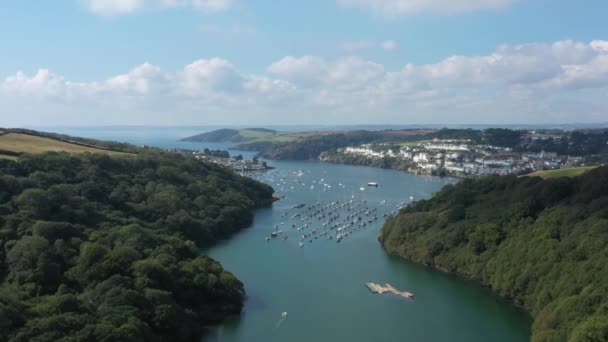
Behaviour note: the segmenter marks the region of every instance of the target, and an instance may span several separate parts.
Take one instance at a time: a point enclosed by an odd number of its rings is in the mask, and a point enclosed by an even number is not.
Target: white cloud
[[[396,41],[392,40],[385,40],[387,41],[383,41],[381,44],[382,49],[386,51],[393,51],[397,49],[398,48],[398,44]]]
[[[596,50],[608,52],[608,41],[599,40],[595,40],[590,43],[590,46]]]
[[[388,52],[396,50],[398,47],[398,43],[393,40],[387,40],[379,42],[374,42],[367,40],[354,40],[352,41],[348,41],[341,43],[338,47],[339,51],[344,52],[348,54],[352,54],[360,52],[365,50],[376,49],[381,49]]]
[[[12,102],[16,111],[30,107],[34,116],[61,105],[61,111],[82,112],[99,111],[123,113],[126,118],[166,109],[173,118],[193,118],[196,112],[213,113],[214,123],[227,123],[226,119],[255,120],[278,123],[311,122],[391,122],[395,123],[430,122],[504,122],[597,121],[608,117],[606,98],[608,91],[608,42],[598,40],[588,43],[565,40],[549,44],[541,43],[501,46],[490,54],[477,56],[451,56],[432,64],[408,64],[397,70],[387,70],[383,65],[354,56],[329,61],[319,56],[285,57],[269,65],[266,71],[258,74],[245,74],[229,61],[219,58],[199,59],[175,71],[164,71],[151,63],[144,63],[127,72],[98,81],[86,82],[71,81],[46,69],[41,69],[30,75],[20,71],[0,81],[0,99],[5,103]],[[249,123],[261,123],[257,121],[242,121]]]
[[[460,13],[486,9],[498,9],[510,6],[515,0],[336,0],[341,5],[347,7],[361,8],[386,15],[390,15],[409,14],[425,12],[442,13]]]
[[[10,76],[6,78],[1,88],[4,92],[8,92],[19,95],[24,95],[28,96],[32,95],[55,96],[64,94],[69,84],[62,76],[53,73],[46,69],[39,69],[33,76],[29,77],[21,71],[18,71],[14,76]]]
[[[100,15],[111,16],[130,14],[145,9],[152,9],[156,10],[178,8],[191,8],[205,13],[209,13],[223,11],[228,9],[232,6],[233,0],[86,0],[87,7],[92,12]]]
[[[119,75],[111,78],[105,82],[105,88],[110,91],[125,93],[133,93],[141,95],[145,95],[150,93],[154,87],[154,82],[162,83],[162,76],[160,68],[149,63],[145,63],[133,69],[126,74]]]
[[[190,3],[193,8],[207,12],[217,12],[225,10],[229,8],[232,4],[232,0],[191,0]],[[188,1],[183,1],[184,5],[182,5],[187,7]]]
[[[136,11],[142,8],[144,4],[144,0],[88,0],[88,4],[89,10],[95,13],[103,15],[119,15],[131,13]]]
[[[343,59],[327,66],[328,73],[326,79],[328,84],[338,87],[350,88],[363,86],[371,82],[381,79],[385,73],[384,67],[382,65],[369,61],[364,60],[358,57],[351,57]]]
[[[220,92],[238,92],[242,90],[243,78],[233,65],[227,60],[216,58],[207,60],[200,59],[186,66],[182,72],[180,72],[178,76],[180,84],[180,88],[187,94],[194,95],[202,93],[215,91]]]
[[[279,76],[294,82],[311,85],[320,83],[327,74],[327,64],[321,57],[313,56],[307,56],[299,57],[287,56],[273,63],[267,68],[268,72]]]

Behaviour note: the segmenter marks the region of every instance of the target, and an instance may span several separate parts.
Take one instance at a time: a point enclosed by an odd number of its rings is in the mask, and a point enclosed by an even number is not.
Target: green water
[[[289,216],[281,217],[285,211],[300,203],[347,201],[354,195],[357,201],[366,200],[369,207],[377,207],[380,214],[413,197],[417,199],[428,197],[449,181],[420,177],[396,171],[312,162],[270,162],[278,170],[255,177],[270,184],[279,192],[288,195],[271,208],[258,210],[253,226],[207,252],[244,281],[248,297],[242,314],[214,330],[207,340],[260,342],[285,341],[363,341],[367,342],[418,341],[528,341],[530,333],[530,320],[524,313],[513,308],[508,303],[475,284],[388,256],[376,241],[383,217],[371,225],[354,233],[338,244],[333,240],[314,240],[300,249],[298,233],[284,228],[289,240],[264,241],[275,225],[283,222],[290,225]],[[166,147],[226,149],[229,144],[185,143],[176,140],[201,132],[199,128],[98,127],[90,128],[63,128],[53,127],[53,131],[89,137]],[[390,283],[399,289],[414,292],[416,299],[411,301],[392,295],[373,295],[363,282]],[[322,178],[333,187],[326,192],[317,182]],[[370,181],[379,183],[381,187],[368,189],[365,185]],[[288,312],[287,318],[279,324],[282,312]],[[305,184],[290,188],[296,179]],[[293,173],[300,170],[305,171],[301,178]],[[254,154],[244,152],[246,159]],[[363,186],[367,191],[358,190]]]
[[[476,284],[386,255],[376,240],[383,220],[381,213],[395,209],[398,204],[410,201],[410,195],[417,199],[426,198],[450,181],[412,175],[396,171],[312,162],[272,162],[278,170],[254,177],[272,185],[276,191],[286,194],[286,198],[265,209],[257,210],[254,225],[209,251],[210,256],[218,260],[244,282],[248,298],[242,315],[227,322],[213,331],[207,340],[212,341],[521,341],[529,341],[530,321],[525,314]],[[300,232],[291,229],[290,215],[282,216],[285,211],[300,203],[327,203],[350,200],[354,196],[357,201],[365,200],[368,207],[378,209],[380,219],[371,225],[352,234],[339,243],[334,240],[320,239],[299,247]],[[412,301],[390,294],[374,295],[363,284],[368,281],[393,284],[396,288],[413,292],[417,298]],[[287,239],[265,240],[275,225],[282,222]],[[380,183],[380,188],[371,188],[364,185],[371,181]],[[281,321],[282,312],[289,314]],[[295,174],[300,170],[305,172],[299,176]]]

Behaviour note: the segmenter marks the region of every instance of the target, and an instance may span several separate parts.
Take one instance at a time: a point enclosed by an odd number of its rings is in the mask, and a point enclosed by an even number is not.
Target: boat
[[[377,187],[380,185],[376,182],[369,182],[367,185],[371,187]]]
[[[272,231],[270,236],[273,238],[276,238],[278,236],[278,232],[276,231]]]

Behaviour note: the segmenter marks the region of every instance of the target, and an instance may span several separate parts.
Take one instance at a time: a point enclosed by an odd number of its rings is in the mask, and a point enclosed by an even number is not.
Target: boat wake
[[[287,312],[283,312],[280,319],[279,320],[276,325],[274,329],[275,330],[279,328],[282,323],[286,320],[287,316]]]

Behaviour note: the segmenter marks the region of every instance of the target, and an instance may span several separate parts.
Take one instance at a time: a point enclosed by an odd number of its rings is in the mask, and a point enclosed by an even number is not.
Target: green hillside
[[[97,153],[73,154],[52,152],[20,155],[16,161],[0,160],[0,341],[198,341],[205,327],[241,311],[245,292],[242,283],[218,263],[201,253],[201,249],[252,223],[253,208],[270,203],[272,188],[247,178],[238,176],[220,167],[177,154],[149,151],[125,159]]]
[[[465,276],[476,280],[528,310],[534,318],[532,341],[608,341],[608,167],[600,167],[578,176],[547,179],[536,177],[495,176],[472,180],[466,180],[456,185],[447,186],[431,199],[418,201],[387,221],[381,232],[380,241],[388,252],[413,261]]]
[[[284,135],[278,133],[274,130],[262,128],[248,128],[244,129],[220,129],[200,134],[182,139],[183,141],[198,142],[227,142],[240,143],[261,140],[272,140]]]

